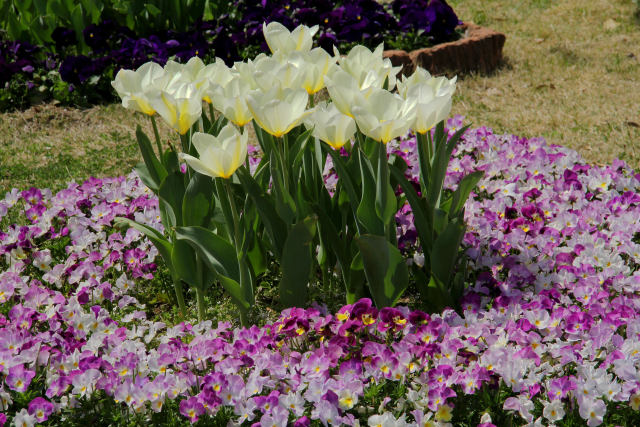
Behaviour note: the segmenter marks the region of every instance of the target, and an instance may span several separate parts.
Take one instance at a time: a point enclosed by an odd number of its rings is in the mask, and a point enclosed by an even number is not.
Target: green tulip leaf
[[[184,182],[184,175],[178,172],[166,176],[159,188],[158,195],[168,206],[173,212],[175,219],[175,225],[183,225],[182,214],[182,206],[185,193]]]
[[[376,173],[376,191],[375,206],[377,215],[384,225],[390,225],[397,211],[397,202],[394,191],[390,184],[389,168],[385,144],[378,143],[378,161]]]
[[[173,149],[169,148],[164,152],[162,160],[162,164],[165,168],[168,174],[176,172],[179,172],[180,168],[179,160],[177,154]]]
[[[140,162],[133,168],[142,182],[150,189],[155,193],[157,193],[159,188],[159,183],[152,178],[148,169],[144,162]]]
[[[227,292],[236,306],[241,310],[244,311],[248,310],[251,306],[251,304],[245,297],[242,289],[239,283],[235,280],[229,277],[219,274],[218,279],[223,287]]]
[[[167,233],[171,233],[171,231],[176,224],[176,217],[172,208],[169,203],[162,199],[159,199],[159,205],[158,207],[160,212],[160,216],[161,222],[165,230],[167,230]]]
[[[195,288],[202,289],[202,279],[201,272],[198,272],[196,257],[194,250],[186,241],[178,239],[174,242],[171,256],[171,260],[177,277]]]
[[[185,226],[201,226],[205,227],[208,225],[214,210],[215,200],[213,193],[214,189],[213,180],[209,177],[198,173],[194,173],[185,192],[182,203],[182,221]]]
[[[347,193],[341,192],[340,195],[341,198],[348,197],[349,200],[353,209],[354,215],[356,214],[356,208],[359,198],[356,191],[355,182],[347,166],[341,157],[340,153],[335,151],[326,143],[322,143],[323,148],[331,157],[335,168],[339,177],[338,186],[343,187]]]
[[[383,236],[371,235],[364,235],[359,237],[356,241],[361,254],[365,273],[371,293],[375,302],[376,306],[380,308],[395,305],[402,294],[408,286],[408,269],[404,258],[396,246],[392,245]]]
[[[384,224],[380,219],[376,213],[376,182],[371,164],[367,157],[359,150],[357,154],[359,160],[362,182],[362,195],[356,213],[359,220],[364,227],[364,232],[381,236],[385,234]]]
[[[192,226],[188,227],[176,227],[176,239],[188,242],[200,254],[202,259],[209,268],[215,270],[220,274],[239,282],[240,278],[237,255],[235,249],[229,242],[207,229],[197,226]]]
[[[301,221],[297,222],[291,229],[284,246],[281,264],[282,274],[282,278],[279,284],[280,298],[281,304],[285,307],[291,307],[295,306],[302,307],[306,303],[307,297],[307,289],[312,263],[312,245],[314,238],[316,229],[317,217],[311,216]]]
[[[403,191],[405,196],[411,207],[414,218],[414,224],[422,245],[423,247],[431,247],[433,231],[431,227],[429,219],[427,215],[426,199],[420,199],[412,185],[408,181],[402,172],[393,165],[390,165],[390,169],[391,175],[395,181],[399,184]]]
[[[161,183],[168,174],[164,166],[160,163],[153,150],[150,140],[142,130],[139,124],[136,129],[136,135],[138,144],[150,177],[158,184],[155,188],[159,188]]]
[[[208,129],[207,132],[215,136],[218,136],[221,130],[228,122],[228,121],[224,115],[220,114],[218,118],[214,121],[211,124],[209,128],[205,127],[205,129]]]
[[[452,298],[442,282],[436,277],[432,275],[426,289],[426,298],[425,302],[430,312],[439,313],[447,307],[453,308],[454,304]]]
[[[271,173],[275,203],[275,209],[279,216],[284,220],[286,224],[291,224],[295,218],[296,214],[296,206],[294,201],[285,186],[281,172],[278,167],[276,150],[273,150],[270,159]]]
[[[468,129],[468,125],[457,131],[451,138],[447,139],[448,135],[444,131],[444,122],[442,121],[437,126],[434,138],[436,145],[436,152],[433,161],[429,182],[428,193],[427,195],[430,206],[439,207],[443,185],[447,169],[453,150],[459,141],[463,133]]]
[[[449,212],[450,219],[457,216],[461,213],[464,206],[471,192],[483,176],[485,172],[481,171],[476,171],[465,176],[459,183],[457,188],[452,197],[452,205]]]
[[[430,253],[431,271],[443,284],[448,285],[454,267],[458,258],[458,254],[460,245],[464,236],[465,228],[464,223],[456,219],[448,223],[445,229],[437,238],[434,243]]]
[[[445,231],[445,229],[449,223],[448,218],[448,211],[438,208],[436,208],[433,213],[434,235],[435,238]]]
[[[291,146],[290,145],[291,154],[294,155],[294,160],[292,163],[294,171],[299,168],[303,153],[309,150],[310,140],[311,140],[310,135],[313,130],[312,128],[300,133],[296,138]]]
[[[279,216],[271,201],[260,187],[250,175],[246,169],[240,168],[236,173],[241,182],[243,187],[254,203],[259,213],[261,220],[264,224],[272,244],[273,251],[278,259],[281,259],[282,252],[287,234],[287,227],[285,223]]]

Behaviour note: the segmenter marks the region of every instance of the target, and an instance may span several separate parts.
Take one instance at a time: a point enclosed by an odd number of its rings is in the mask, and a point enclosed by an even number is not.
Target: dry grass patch
[[[131,113],[119,105],[97,106],[83,110],[58,107],[48,104],[33,107],[25,111],[8,113],[0,115],[0,194],[13,187],[24,189],[33,186],[49,187],[55,189],[63,188],[71,179],[81,182],[91,176],[102,177],[127,174],[140,159],[135,137],[136,124],[141,124],[149,135],[153,135],[150,122],[140,115]],[[160,126],[164,138],[168,138],[170,134],[168,127]]]
[[[465,115],[470,122],[491,127],[500,132],[508,132],[528,137],[543,136],[551,143],[564,145],[579,151],[590,163],[610,163],[616,156],[636,167],[640,164],[640,58],[640,30],[633,3],[628,0],[553,0],[451,0],[461,18],[504,32],[507,36],[504,52],[506,60],[504,66],[491,76],[472,75],[461,79],[454,101],[453,112]]]

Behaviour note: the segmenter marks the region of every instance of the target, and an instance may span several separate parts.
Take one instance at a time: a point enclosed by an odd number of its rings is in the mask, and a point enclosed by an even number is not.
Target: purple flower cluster
[[[242,17],[231,37],[241,45],[253,44],[253,40],[262,40],[261,34],[263,22],[279,22],[291,29],[301,24],[310,26],[319,25],[317,44],[332,53],[333,46],[340,47],[357,43],[373,48],[382,42],[396,37],[399,32],[423,32],[432,38],[431,43],[438,43],[451,40],[455,34],[455,27],[461,23],[452,8],[443,0],[423,0],[417,1],[393,0],[388,8],[374,0],[354,0],[338,2],[323,0],[302,1],[298,0],[286,0],[264,1],[259,3],[241,0],[238,4],[238,10]],[[268,51],[266,44],[262,43],[262,51]]]
[[[114,100],[114,94],[109,83],[120,69],[135,69],[150,60],[164,65],[170,57],[185,62],[194,56],[205,58],[219,57],[229,65],[243,58],[253,58],[259,51],[269,51],[262,35],[263,22],[280,22],[291,29],[301,24],[319,26],[317,44],[332,53],[333,45],[344,50],[358,42],[372,48],[384,41],[396,40],[403,33],[422,34],[425,43],[440,43],[455,38],[455,27],[461,23],[452,8],[443,0],[423,0],[417,1],[395,0],[387,7],[374,0],[350,0],[337,3],[325,0],[302,1],[298,0],[282,0],[255,2],[240,0],[235,6],[237,10],[232,14],[222,14],[215,20],[194,22],[190,30],[182,32],[173,30],[159,31],[149,34],[137,34],[127,27],[111,19],[87,26],[83,31],[82,42],[91,49],[90,53],[78,54],[78,41],[74,30],[58,27],[52,33],[53,45],[49,47],[35,46],[17,41],[0,41],[0,86],[9,85],[13,80],[15,96],[0,102],[0,108],[13,108],[29,102],[27,94],[41,100],[52,96],[62,102],[78,102],[89,103]],[[76,92],[75,97],[55,88],[57,81],[45,77],[50,70],[57,70],[62,81],[66,83],[68,92]],[[39,87],[48,88],[53,94],[37,91]]]
[[[240,59],[235,46],[227,37],[222,17],[219,21],[194,22],[193,28],[186,32],[167,31],[143,37],[137,36],[129,28],[119,25],[113,21],[106,20],[99,24],[88,25],[83,32],[84,41],[92,50],[91,57],[70,55],[63,58],[60,63],[60,73],[63,80],[70,83],[79,84],[84,82],[93,75],[101,75],[108,70],[112,70],[114,75],[120,69],[134,69],[151,60],[164,65],[171,56],[185,62],[193,56],[205,57],[214,52],[219,57],[223,58],[229,65]]]
[[[131,293],[138,283],[154,274],[156,251],[135,229],[122,234],[112,228],[114,216],[127,216],[161,229],[156,201],[134,176],[73,184],[54,195],[46,190],[10,191],[0,203],[0,218],[19,208],[28,224],[0,230],[0,318],[1,421],[8,419],[33,425],[77,406],[98,390],[133,412],[161,412],[168,401],[177,401],[185,420],[193,422],[219,413],[224,407],[238,423],[305,426],[315,421],[327,424],[440,425],[459,422],[466,416],[465,400],[498,387],[508,391],[499,403],[501,412],[515,414],[530,424],[544,425],[572,416],[591,426],[611,421],[617,410],[637,411],[640,406],[640,240],[640,179],[622,161],[603,168],[586,164],[575,152],[543,141],[496,134],[484,127],[467,131],[451,162],[445,185],[451,190],[468,171],[480,169],[486,173],[466,206],[467,233],[465,239],[472,281],[465,295],[462,316],[451,310],[429,315],[406,307],[376,309],[367,298],[330,314],[320,304],[308,309],[290,308],[265,326],[239,330],[228,323],[179,324],[172,327],[153,320]],[[390,144],[389,150],[408,160],[407,176],[416,179],[415,140],[411,136]],[[398,233],[412,246],[410,213],[405,207],[398,215]],[[16,406],[18,393],[36,390],[36,380],[45,392],[23,407]],[[403,386],[403,399],[371,398],[371,390],[387,390]],[[501,413],[478,414],[475,422],[488,427]],[[461,117],[449,120],[449,133],[462,125]],[[65,245],[60,253],[50,245],[59,241]]]

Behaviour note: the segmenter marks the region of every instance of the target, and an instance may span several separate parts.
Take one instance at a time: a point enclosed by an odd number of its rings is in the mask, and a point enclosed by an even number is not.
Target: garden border
[[[505,34],[469,22],[461,25],[457,28],[464,31],[463,37],[458,40],[439,44],[432,47],[419,49],[409,52],[402,50],[387,50],[383,53],[385,58],[390,58],[394,66],[403,66],[402,74],[409,75],[419,66],[434,74],[441,74],[447,71],[452,71],[456,73],[462,73],[474,71],[489,73],[495,70],[502,59],[502,51],[506,38]]]

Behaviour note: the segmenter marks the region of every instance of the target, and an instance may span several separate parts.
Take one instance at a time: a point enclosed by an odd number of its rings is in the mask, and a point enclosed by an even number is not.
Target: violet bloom
[[[198,417],[204,414],[205,410],[204,406],[202,404],[197,397],[193,396],[180,402],[180,412],[183,416],[187,417],[192,424],[198,421]]]
[[[57,50],[59,50],[67,46],[71,46],[77,43],[75,32],[71,29],[66,28],[62,27],[57,27],[52,31],[51,37],[55,43]]]
[[[30,370],[26,370],[22,364],[14,366],[10,368],[7,376],[5,379],[6,383],[11,390],[22,393],[27,389],[35,375],[35,372]]]
[[[83,55],[77,56],[67,56],[61,63],[59,72],[63,81],[73,84],[80,84],[88,80],[91,76],[95,74],[94,67],[94,61],[88,57]]]
[[[41,423],[47,420],[48,418],[54,410],[54,406],[52,403],[41,397],[37,397],[29,403],[28,410],[29,414],[36,417],[37,421]]]

